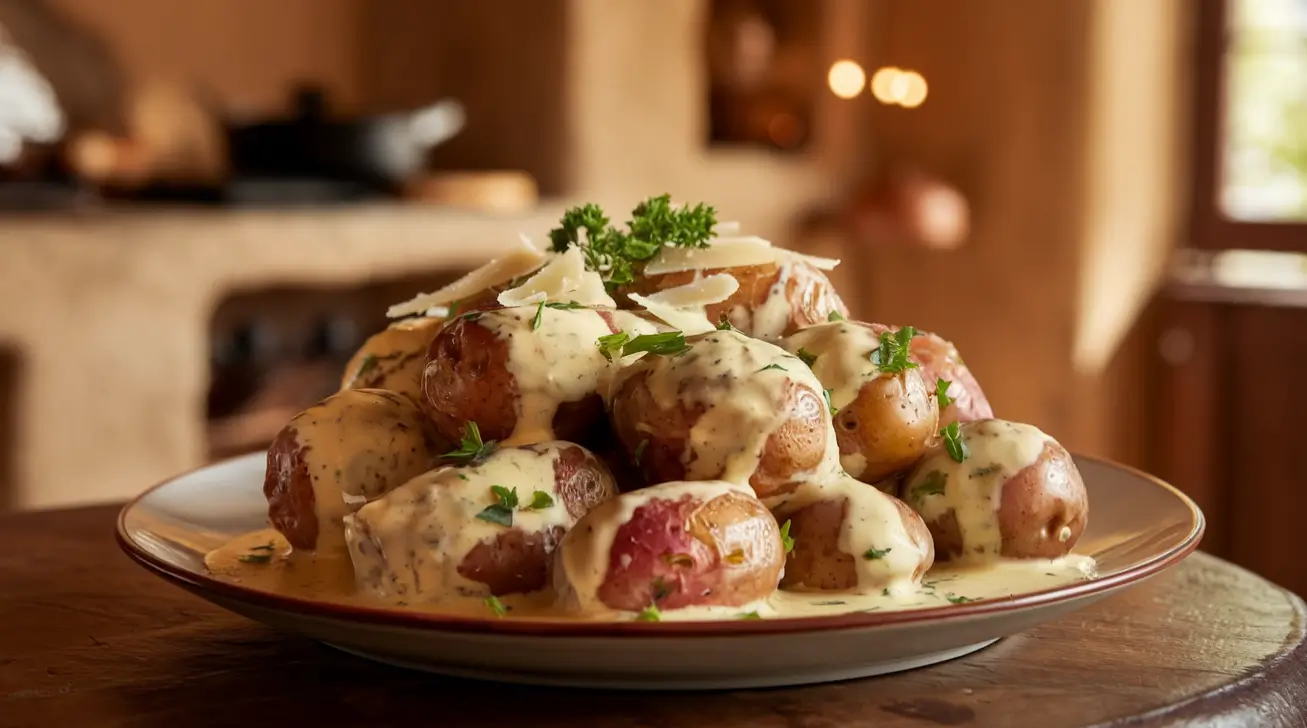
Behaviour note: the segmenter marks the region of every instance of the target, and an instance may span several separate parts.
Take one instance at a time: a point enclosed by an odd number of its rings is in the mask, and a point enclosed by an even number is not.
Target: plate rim
[[[223,599],[300,616],[396,628],[459,633],[548,638],[609,637],[635,638],[780,636],[818,632],[947,623],[1065,603],[1107,593],[1144,580],[1182,561],[1198,547],[1206,528],[1205,516],[1195,502],[1179,489],[1157,477],[1136,468],[1101,457],[1073,454],[1074,459],[1089,461],[1128,473],[1168,492],[1190,511],[1192,528],[1182,541],[1164,552],[1107,577],[996,599],[910,610],[745,620],[673,621],[669,622],[495,619],[361,605],[295,597],[258,590],[170,564],[148,552],[127,533],[126,518],[151,493],[198,472],[261,456],[258,451],[216,461],[167,478],[136,495],[122,507],[116,520],[115,542],[128,557],[164,580],[191,591],[210,592]]]

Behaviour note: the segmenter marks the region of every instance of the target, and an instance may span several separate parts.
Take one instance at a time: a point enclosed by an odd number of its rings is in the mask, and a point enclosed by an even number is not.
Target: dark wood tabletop
[[[1303,600],[1246,571],[1200,553],[1151,581],[965,658],[911,672],[812,687],[707,693],[633,693],[521,687],[444,678],[377,665],[225,612],[137,567],[113,543],[115,507],[93,508],[0,516],[0,726],[140,726],[145,727],[394,725],[612,727],[712,726],[766,728],[986,726],[1307,726],[1307,657]]]

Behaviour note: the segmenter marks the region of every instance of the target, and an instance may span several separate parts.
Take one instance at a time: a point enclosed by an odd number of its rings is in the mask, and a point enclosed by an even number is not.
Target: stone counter
[[[10,483],[0,473],[0,507],[28,508],[120,499],[205,460],[205,400],[208,383],[208,328],[214,307],[232,291],[278,284],[338,285],[394,276],[474,267],[515,241],[519,231],[542,236],[563,210],[561,203],[518,217],[392,206],[293,211],[121,211],[52,217],[37,215],[0,220],[0,351],[12,350],[17,356],[17,378],[10,416],[16,427],[11,443],[0,442],[12,462]]]

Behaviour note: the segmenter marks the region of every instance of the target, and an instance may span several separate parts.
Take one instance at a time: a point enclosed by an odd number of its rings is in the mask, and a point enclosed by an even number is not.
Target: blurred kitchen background
[[[1296,557],[1299,514],[1307,511],[1307,454],[1296,417],[1307,405],[1307,171],[1307,0],[368,0],[0,0],[0,509],[40,508],[122,499],[175,472],[264,445],[290,415],[335,389],[343,361],[383,321],[384,306],[457,277],[525,233],[540,237],[568,204],[591,199],[623,210],[650,193],[715,203],[726,218],[788,247],[843,259],[835,281],[858,317],[934,330],[956,341],[1001,417],[1035,423],[1074,449],[1154,471],[1196,497],[1211,519],[1205,547],[1307,593],[1307,564]]]

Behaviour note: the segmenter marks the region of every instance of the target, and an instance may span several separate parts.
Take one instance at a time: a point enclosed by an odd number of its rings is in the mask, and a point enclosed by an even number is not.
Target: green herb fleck
[[[491,485],[491,491],[498,500],[500,505],[510,509],[518,507],[519,502],[518,496],[516,492],[516,488],[510,489],[500,485]]]
[[[462,314],[456,318],[460,320],[470,321],[474,321],[478,320],[481,316],[483,312],[477,311],[472,311]]]
[[[845,601],[837,600],[832,600],[828,601],[822,601],[814,602],[813,605],[818,606],[826,606],[845,605],[846,603]]]
[[[940,431],[940,435],[943,437],[946,450],[952,459],[959,463],[964,462],[970,454],[969,449],[959,430],[959,426],[957,422],[952,422]]]
[[[357,372],[356,377],[361,377],[367,374],[377,367],[379,361],[378,357],[372,354],[368,354],[363,359]]]
[[[791,525],[791,521],[787,519],[780,527],[780,533],[785,553],[789,553],[793,550],[795,543],[794,539],[789,534]]]
[[[941,411],[950,405],[955,400],[948,395],[951,382],[937,377],[936,392],[938,407]]]
[[[828,315],[827,320],[829,322],[841,322],[846,320],[845,316],[833,309]]]
[[[270,543],[265,545],[259,545],[251,547],[251,551],[271,551],[275,550],[274,544]]]
[[[778,364],[774,363],[766,366],[757,371],[761,372],[769,370],[778,370],[784,372],[788,371],[783,367]]]
[[[823,395],[830,413],[833,417],[837,412],[836,408],[833,406],[831,397],[833,390],[831,389],[823,389]]]
[[[977,601],[977,599],[948,593],[945,597],[950,603],[959,604]]]
[[[801,347],[796,353],[798,358],[804,362],[804,364],[810,367],[814,364],[818,357],[818,355],[812,353]]]
[[[882,596],[886,596],[886,597],[890,596],[890,591],[888,587],[882,589]]]
[[[622,356],[626,356],[636,353],[645,352],[655,355],[675,355],[689,350],[690,346],[686,343],[684,334],[679,331],[665,332],[638,336],[625,344],[622,351]]]
[[[546,302],[545,307],[558,310],[569,310],[584,309],[588,307],[575,301],[571,301],[569,302]]]
[[[251,553],[247,554],[241,555],[238,560],[243,563],[260,564],[266,564],[270,562],[272,555],[268,553]]]
[[[637,621],[650,622],[657,622],[661,620],[661,613],[657,606],[651,604],[639,613],[636,618]]]
[[[920,483],[912,488],[911,492],[914,497],[919,498],[930,495],[940,495],[944,494],[947,483],[947,475],[939,470],[932,470],[923,477]]]
[[[877,560],[883,558],[884,556],[892,551],[892,547],[883,549],[869,548],[864,554],[864,558],[868,560]]]
[[[878,367],[880,371],[895,374],[901,373],[909,369],[917,368],[919,364],[909,361],[910,341],[916,334],[916,330],[910,326],[904,326],[896,332],[885,331],[879,336],[880,346],[870,353],[870,361]]]
[[[545,307],[545,301],[541,301],[538,306],[537,311],[532,321],[532,330],[538,330],[542,323],[543,312]]]
[[[630,335],[625,332],[618,332],[618,333],[601,336],[596,341],[601,353],[607,360],[611,362],[621,358],[624,345],[629,341]]]
[[[485,598],[484,603],[495,615],[496,617],[501,618],[505,616],[507,612],[507,609],[503,603],[495,596],[492,595]]]
[[[466,421],[464,428],[464,432],[459,449],[441,455],[443,459],[455,461],[465,465],[485,458],[496,449],[496,441],[483,442],[476,421]]]
[[[539,510],[552,507],[554,505],[554,501],[550,494],[536,489],[533,493],[531,502],[525,508],[529,510]]]
[[[464,473],[461,472],[457,473],[458,477],[462,480],[467,481],[469,480],[469,477]]]
[[[506,527],[511,527],[513,523],[513,512],[511,509],[499,504],[495,504],[485,508],[475,516],[478,519],[500,525]]]
[[[976,478],[985,477],[997,472],[1002,468],[997,464],[991,464],[991,465],[979,468],[973,469],[971,473],[971,477]]]
[[[655,578],[651,585],[652,597],[655,602],[662,600],[673,593],[672,587],[660,576]]]
[[[741,620],[758,620],[762,619],[758,612],[756,610],[751,612],[741,613],[737,618]]]
[[[716,325],[716,330],[727,331],[738,331],[730,321],[727,315],[724,312],[719,318],[719,320]]]

